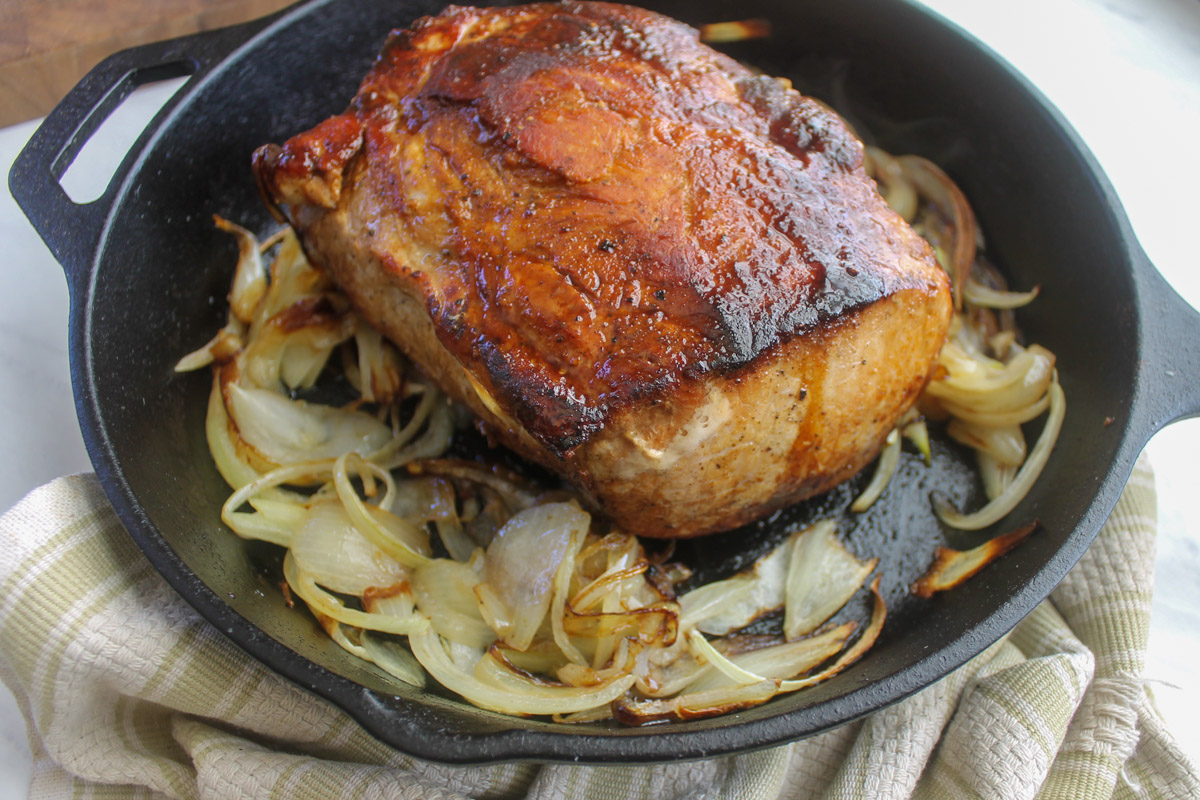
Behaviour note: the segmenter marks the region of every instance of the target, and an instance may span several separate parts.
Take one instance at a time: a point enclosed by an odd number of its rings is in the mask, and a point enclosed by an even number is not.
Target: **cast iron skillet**
[[[1136,456],[1154,432],[1173,420],[1200,412],[1200,320],[1147,262],[1109,185],[1083,145],[1045,100],[997,56],[925,9],[892,0],[742,2],[736,14],[770,18],[774,37],[728,50],[834,104],[874,140],[894,152],[915,152],[935,159],[961,183],[977,210],[993,256],[1018,288],[1041,284],[1041,298],[1019,318],[1029,338],[1056,352],[1069,407],[1058,448],[1030,497],[988,535],[1037,517],[1043,528],[1022,546],[963,586],[926,602],[912,598],[905,587],[922,572],[938,543],[969,547],[983,536],[943,531],[929,512],[928,490],[937,485],[966,504],[978,500],[964,453],[942,443],[933,469],[906,457],[898,484],[865,517],[842,517],[841,530],[855,551],[880,556],[891,616],[883,638],[863,661],[825,684],[728,717],[636,729],[601,724],[569,727],[482,712],[436,689],[416,691],[347,656],[327,640],[304,611],[285,609],[272,577],[276,552],[244,544],[221,526],[216,511],[227,492],[208,456],[202,431],[207,375],[173,375],[172,365],[221,326],[235,245],[209,223],[214,211],[263,232],[271,226],[250,179],[248,156],[257,145],[283,139],[344,108],[389,30],[439,8],[435,0],[311,0],[263,21],[120,52],[94,69],[46,120],[12,168],[11,191],[66,270],[70,289],[72,374],[83,435],[100,478],[121,520],[154,565],[204,616],[260,661],[343,708],[380,739],[418,757],[457,764],[520,759],[629,762],[696,758],[763,747],[816,733],[888,705],[935,681],[1003,635],[1048,594],[1089,544],[1119,495]],[[127,94],[142,83],[183,74],[191,78],[142,135],[100,200],[74,205],[57,183],[83,143]],[[862,480],[759,525],[682,547],[681,555],[708,576],[739,568],[805,519],[841,513]],[[694,24],[729,18],[724,3],[668,0],[650,6]]]

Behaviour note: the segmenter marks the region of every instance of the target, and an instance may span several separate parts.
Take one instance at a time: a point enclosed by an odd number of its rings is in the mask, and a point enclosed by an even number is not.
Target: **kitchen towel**
[[[121,527],[93,475],[64,477],[34,491],[0,520],[0,676],[16,697],[26,719],[33,757],[32,798],[285,798],[289,800],[340,798],[454,799],[459,798],[746,799],[771,798],[1200,798],[1200,778],[1162,723],[1142,676],[1151,602],[1156,520],[1152,472],[1139,462],[1117,507],[1089,550],[1056,590],[1006,637],[941,681],[908,699],[852,724],[782,747],[703,761],[646,766],[504,765],[449,767],[416,760],[381,744],[331,704],[291,684],[252,660],[193,611],[156,573]]]

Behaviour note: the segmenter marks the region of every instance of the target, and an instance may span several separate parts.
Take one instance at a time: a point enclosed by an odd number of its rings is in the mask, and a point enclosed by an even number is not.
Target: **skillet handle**
[[[14,161],[9,177],[9,187],[14,198],[65,271],[72,297],[76,296],[76,284],[85,281],[118,192],[142,149],[159,125],[197,82],[224,58],[273,20],[276,15],[243,24],[136,47],[113,54],[92,69],[45,119]],[[102,195],[90,203],[73,203],[59,182],[86,142],[115,109],[138,87],[151,82],[190,75],[189,81],[166,102],[117,167]]]
[[[1169,285],[1139,247],[1136,252],[1140,315],[1142,320],[1143,356],[1135,397],[1140,410],[1140,420],[1147,425],[1145,440],[1171,422],[1200,415],[1200,314]]]

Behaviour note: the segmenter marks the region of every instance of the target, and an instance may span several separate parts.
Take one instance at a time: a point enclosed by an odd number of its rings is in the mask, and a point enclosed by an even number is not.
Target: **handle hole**
[[[91,134],[73,157],[69,166],[60,179],[61,186],[73,202],[80,204],[91,203],[103,195],[116,171],[134,143],[155,115],[179,90],[187,81],[189,76],[185,74],[163,79],[139,83],[136,71],[124,80],[124,97]]]

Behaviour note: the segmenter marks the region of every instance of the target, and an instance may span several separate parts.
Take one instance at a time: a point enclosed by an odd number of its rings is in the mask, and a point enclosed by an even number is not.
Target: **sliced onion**
[[[637,667],[637,655],[644,649],[641,643],[629,638],[622,638],[614,649],[610,657],[594,667],[573,663],[565,663],[554,672],[561,682],[574,686],[595,686],[619,675],[631,674]],[[499,657],[503,652],[498,650],[494,654]]]
[[[697,658],[711,665],[725,678],[733,684],[740,685],[759,683],[767,679],[763,676],[753,673],[738,665],[720,653],[707,641],[702,633],[693,629],[688,636],[689,644]]]
[[[780,692],[796,691],[824,681],[839,673],[862,657],[874,644],[882,630],[887,614],[886,606],[879,592],[880,579],[877,577],[870,586],[874,599],[871,619],[858,640],[849,648],[844,651],[832,665],[809,677],[782,681],[779,685]]]
[[[496,634],[483,619],[473,588],[481,579],[479,573],[466,564],[444,559],[435,559],[415,570],[412,576],[412,588],[418,606],[430,619],[435,631],[446,639],[480,649],[486,648],[496,640]]]
[[[749,674],[757,675],[764,679],[792,679],[840,653],[858,625],[851,620],[838,626],[806,638],[774,645],[727,657],[733,665]],[[703,691],[729,685],[724,675],[714,670],[704,675],[687,689],[692,692]]]
[[[720,715],[762,704],[779,693],[775,681],[766,680],[761,682],[680,695],[670,699],[640,699],[633,697],[621,698],[613,704],[614,717],[625,724],[640,725],[671,719],[679,720],[696,719]]]
[[[451,558],[457,561],[466,562],[478,548],[474,541],[466,534],[461,523],[455,518],[438,520],[435,524],[439,538]]]
[[[226,325],[205,345],[180,359],[174,369],[179,373],[194,371],[214,363],[223,363],[235,357],[242,350],[245,326],[231,314]]]
[[[1066,409],[1065,396],[1056,379],[1050,386],[1049,414],[1037,442],[1010,485],[999,495],[976,512],[965,514],[955,509],[942,495],[935,495],[934,500],[935,511],[941,520],[950,527],[965,530],[977,530],[997,522],[1012,510],[1028,492],[1042,471],[1060,432]]]
[[[209,449],[219,473],[229,486],[235,489],[239,489],[260,477],[261,473],[242,456],[230,432],[230,421],[227,414],[219,380],[215,375],[208,402],[205,423],[206,436]]]
[[[229,297],[231,312],[242,322],[248,324],[253,320],[256,310],[267,291],[267,276],[262,260],[257,239],[250,231],[215,214],[213,218],[218,229],[237,236],[239,253],[237,266]]]
[[[1024,436],[1020,428],[1015,425],[994,427],[978,425],[959,419],[953,419],[947,427],[947,432],[950,437],[965,445],[989,456],[1000,464],[1012,467],[1018,467],[1024,462],[1026,455],[1026,445]]]
[[[933,162],[915,155],[904,155],[896,159],[908,179],[953,225],[953,238],[949,273],[951,277],[955,304],[955,308],[961,308],[965,284],[975,261],[978,231],[973,211],[961,189]]]
[[[619,530],[614,530],[602,537],[591,537],[584,545],[579,553],[577,569],[580,579],[598,580],[606,573],[623,570],[644,559],[641,544],[636,537]],[[583,589],[572,601],[573,606],[582,610],[581,596],[587,589]]]
[[[324,370],[333,348],[321,346],[312,346],[305,342],[295,342],[285,349],[279,362],[279,378],[288,389],[312,388]]]
[[[1016,333],[1012,330],[1001,330],[990,337],[987,342],[988,346],[997,358],[1006,358],[1016,343]]]
[[[610,705],[603,705],[570,714],[553,714],[552,719],[555,723],[570,724],[592,723],[613,719],[613,713]]]
[[[576,614],[568,610],[563,621],[565,632],[572,636],[593,639],[613,636],[618,637],[635,636],[644,644],[669,644],[674,641],[678,630],[679,611],[675,604],[668,603],[663,605],[639,608],[623,611]]]
[[[606,670],[598,670],[588,666],[569,662],[561,666],[555,673],[558,680],[565,685],[575,687],[593,687],[609,680],[617,673],[630,675],[629,670],[620,670],[612,667]],[[622,640],[622,644],[627,644],[629,640]]]
[[[923,418],[918,418],[902,426],[902,435],[910,441],[922,456],[925,463],[928,467],[932,462],[932,453],[927,424]]]
[[[355,456],[352,462],[351,456],[343,455],[334,462],[332,473],[337,494],[356,529],[377,547],[403,564],[413,567],[419,567],[428,563],[431,552],[428,532],[393,514],[380,507],[369,506],[359,498],[350,481],[350,471],[352,467],[359,472],[373,472],[390,482],[391,474],[376,465]]]
[[[221,518],[228,526],[237,531],[239,527],[245,528],[251,515],[237,510],[257,496],[274,491],[271,496],[276,499],[292,499],[299,504],[307,503],[307,498],[275,488],[284,484],[297,485],[309,485],[323,481],[329,476],[333,465],[331,461],[323,460],[311,462],[301,462],[275,469],[247,483],[230,495],[222,506]],[[264,524],[273,525],[268,519]]]
[[[935,380],[943,380],[952,375],[960,379],[977,380],[996,376],[1003,372],[1006,363],[985,355],[982,339],[974,327],[965,323],[960,315],[952,320],[950,337],[939,353],[938,362],[941,371]]]
[[[307,518],[296,530],[292,538],[291,551],[299,569],[313,576],[317,583],[336,593],[358,596],[373,587],[388,587],[408,580],[407,570],[398,562],[366,539],[355,529],[345,509],[340,503],[318,503],[308,509]]]
[[[229,411],[242,438],[264,456],[277,464],[325,458],[334,458],[348,452],[367,453],[379,448],[391,438],[387,428],[369,415],[291,399],[271,390],[244,387],[236,383],[230,383],[224,388]]]
[[[588,611],[608,598],[619,598],[625,593],[624,589],[628,584],[630,588],[646,584],[643,576],[650,564],[644,560],[629,565],[623,559],[592,581],[571,598],[570,605],[578,614]]]
[[[695,682],[687,687],[688,693],[704,692],[734,685],[747,685],[766,680],[775,680],[780,683],[809,670],[839,653],[857,627],[855,622],[846,622],[839,626],[802,640],[775,645],[732,656],[727,656],[705,641],[695,631],[689,640],[700,656],[715,668],[700,675]]]
[[[386,616],[405,617],[413,615],[416,609],[415,599],[412,594],[410,585],[403,584],[382,589],[371,589],[365,592],[361,598],[364,611],[373,614],[381,614]]]
[[[335,643],[359,659],[370,661],[369,653],[357,642],[352,640],[347,634],[346,628],[337,620],[316,611],[312,611],[321,626]],[[350,628],[351,631],[359,631],[355,628]]]
[[[319,297],[332,289],[331,281],[325,273],[313,267],[307,260],[295,234],[289,229],[283,239],[269,270],[270,280],[266,294],[257,307],[251,327],[251,336],[256,337],[263,327],[284,309],[306,299]]]
[[[400,396],[404,386],[404,381],[399,358],[394,349],[384,341],[378,330],[368,325],[357,325],[354,335],[358,353],[358,389],[364,400],[371,402],[389,403]]]
[[[695,628],[705,633],[721,636],[744,627],[762,615],[791,604],[791,626],[785,621],[785,627],[795,636],[813,629],[844,605],[875,565],[876,561],[860,563],[832,536],[832,523],[827,521],[795,533],[770,553],[757,561],[751,570],[698,588],[680,598],[681,615],[680,625],[684,630]],[[832,571],[827,578],[817,575],[817,568]],[[823,610],[832,605],[825,616],[815,619]]]
[[[417,613],[407,617],[371,613],[345,607],[341,599],[322,589],[313,576],[301,570],[289,551],[284,558],[284,576],[291,589],[315,612],[351,626],[395,634],[410,634],[428,630],[429,621]]]
[[[860,495],[850,506],[850,511],[861,513],[869,509],[888,486],[899,464],[901,449],[901,442],[898,429],[893,429],[886,438],[885,445],[879,455],[874,473],[868,485]]]
[[[972,279],[968,279],[965,285],[964,299],[976,306],[995,309],[1013,309],[1027,305],[1037,297],[1040,291],[1040,287],[1036,287],[1032,290],[1027,292],[1014,292],[991,288]]]
[[[288,548],[292,543],[294,531],[304,522],[308,513],[308,505],[301,495],[286,499],[278,499],[261,496],[250,497],[247,502],[255,509],[255,513],[232,511],[227,515],[230,526],[240,537],[267,541]],[[283,494],[275,490],[274,496],[284,498]]]
[[[456,516],[454,492],[446,481],[436,478],[410,477],[397,482],[394,496],[387,509],[393,513],[417,523]]]
[[[1031,404],[1005,411],[991,412],[982,412],[950,400],[942,401],[943,408],[954,417],[970,424],[988,427],[998,427],[1020,425],[1032,420],[1044,413],[1049,407],[1049,394],[1044,394]]]
[[[518,513],[499,530],[487,549],[484,568],[484,587],[475,587],[485,618],[505,643],[519,651],[527,648],[544,619],[552,601],[555,575],[563,559],[571,550],[572,540],[581,541],[590,523],[590,517],[575,503],[547,503]]]
[[[607,703],[624,693],[633,683],[633,675],[615,670],[609,679],[589,686],[576,687],[537,678],[523,673],[495,656],[493,650],[485,654],[476,665],[474,674],[482,682],[514,695],[524,695],[523,701],[541,701],[560,704],[556,706],[557,713],[571,713]]]
[[[260,495],[249,498],[248,502],[259,514],[289,529],[293,530],[303,524],[307,517],[309,503],[301,501],[302,496],[297,494],[294,498],[282,499],[271,496]]]
[[[240,538],[264,541],[284,547],[290,546],[292,539],[292,534],[290,530],[259,514],[254,514],[243,512],[228,512],[223,520]]]
[[[554,575],[553,598],[550,607],[552,637],[565,658],[573,664],[582,665],[586,663],[585,657],[571,640],[565,624],[565,620],[568,612],[568,598],[578,559],[578,553],[582,548],[586,535],[586,530],[571,536],[562,559]],[[606,659],[612,650],[606,646],[603,650],[594,654],[597,659]]]
[[[324,367],[334,349],[352,335],[355,322],[352,315],[336,312],[325,296],[304,298],[284,309],[246,339],[246,345],[239,359],[247,384],[276,391],[281,383],[292,388],[312,385]]]
[[[904,172],[893,156],[880,148],[868,146],[865,150],[869,165],[868,171],[882,184],[880,191],[887,204],[907,222],[912,222],[918,210],[918,196],[911,182],[905,177]]]
[[[685,629],[694,627],[706,633],[719,636],[744,627],[763,615],[781,608],[784,602],[784,591],[791,543],[789,539],[758,560],[748,572],[740,573],[728,579],[707,584],[680,597],[681,616],[680,625]]]
[[[934,562],[923,576],[911,586],[911,591],[915,596],[927,598],[940,591],[944,591],[958,586],[1013,548],[1036,530],[1040,523],[1035,520],[1008,533],[994,538],[970,550],[960,551],[944,547],[937,548]]]
[[[726,630],[734,630],[747,624],[759,615],[759,607],[754,601],[755,578],[751,575],[737,575],[730,578],[703,585],[682,596],[679,601],[682,611],[682,623],[685,628],[703,626],[712,618],[714,627]],[[732,623],[722,618],[723,611],[730,608],[742,609],[747,607],[752,609],[750,614],[740,613],[734,616]]]
[[[538,639],[524,651],[515,650],[496,640],[487,649],[492,650],[513,666],[531,674],[554,675],[562,668],[571,663],[566,660],[558,646],[554,642],[543,639]]]
[[[458,515],[455,493],[449,482],[440,478],[426,478],[412,477],[397,483],[395,501],[388,509],[397,515],[403,517],[415,525],[422,526],[431,521],[435,524],[438,535],[447,551],[454,560],[466,563],[479,547],[465,532]]]
[[[386,672],[402,681],[418,688],[424,688],[426,684],[426,675],[420,664],[410,652],[400,642],[364,631],[361,636],[361,645],[369,659]]]
[[[391,466],[391,462],[417,435],[429,420],[442,397],[436,390],[431,389],[423,393],[417,406],[409,420],[399,431],[395,431],[385,446],[370,454],[370,459],[393,469],[400,465]]]
[[[494,659],[482,654],[472,672],[467,672],[450,657],[442,639],[431,631],[423,634],[410,635],[409,640],[414,655],[430,675],[442,685],[480,707],[509,714],[524,715],[532,714],[573,713],[609,703],[624,694],[635,681],[632,675],[621,676],[602,686],[583,688],[548,686],[524,679],[501,666]],[[487,680],[476,676],[481,672]]]
[[[861,563],[836,539],[834,522],[825,520],[810,527],[795,538],[787,572],[784,629],[785,637],[790,640],[813,631],[841,608],[861,587],[866,578],[879,562],[876,558]]]
[[[977,460],[980,470],[980,475],[986,497],[990,500],[995,498],[1002,494],[1007,487],[1011,484],[1018,471],[1019,467],[1008,466],[1000,464],[986,453],[980,452],[977,455]]]
[[[264,254],[281,243],[286,238],[290,236],[294,238],[294,233],[290,227],[285,226],[278,229],[273,233],[269,235],[259,243],[259,252]]]
[[[453,432],[453,415],[450,406],[443,402],[443,396],[431,389],[427,394],[429,398],[427,406],[424,396],[418,410],[419,415],[423,407],[429,409],[424,432],[419,437],[403,446],[396,444],[403,441],[411,429],[415,433],[416,414],[410,423],[386,445],[369,456],[371,460],[390,470],[418,461],[442,455],[449,446]]]
[[[689,645],[687,638],[681,636],[670,646],[645,648],[637,655],[634,673],[637,677],[636,688],[642,694],[649,697],[668,697],[676,695],[694,683],[701,675],[712,671],[712,667],[696,658]]]
[[[956,364],[947,376],[931,381],[925,391],[940,399],[963,405],[975,411],[988,412],[1002,412],[1023,408],[1037,401],[1044,393],[1052,378],[1054,363],[1054,355],[1036,344],[1017,355],[998,371],[974,369],[973,374],[961,374],[967,363]],[[951,348],[944,348],[942,356],[947,356]]]

